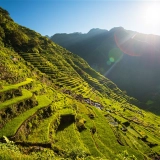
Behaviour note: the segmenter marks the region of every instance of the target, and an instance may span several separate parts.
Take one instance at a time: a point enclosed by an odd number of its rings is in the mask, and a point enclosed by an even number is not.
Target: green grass
[[[103,145],[103,141],[101,141],[99,137],[99,133],[96,131],[93,135],[91,132],[91,130],[90,132],[90,133],[92,136],[93,142],[94,140],[95,145],[99,152],[101,152],[101,154],[107,158],[113,159],[114,158],[115,158],[113,150],[112,151],[109,146],[108,148],[104,143]],[[92,129],[94,126],[96,129],[97,130],[97,127],[94,120],[95,119],[91,120],[88,116],[84,115],[83,117],[85,118],[86,122],[85,126],[86,126],[88,130],[90,130]]]
[[[92,107],[94,111],[97,116],[95,119],[95,125],[97,129],[98,136],[101,142],[102,140],[103,144],[105,144],[107,148],[111,148],[109,149],[113,151],[116,153],[122,152],[123,150],[127,149],[129,153],[131,153],[135,155],[140,158],[141,157],[142,159],[142,155],[138,152],[134,150],[131,150],[130,148],[122,146],[118,143],[115,136],[114,135],[114,134],[102,113],[97,109],[93,107]]]
[[[63,109],[59,111],[59,114],[62,115],[68,115],[69,114],[74,115],[75,113],[73,109],[70,109],[66,108],[68,109]]]
[[[127,120],[122,117],[119,116],[115,114],[110,115],[122,123],[129,122]]]
[[[136,132],[137,131],[130,127],[127,127],[128,131],[134,136],[138,138],[138,137],[142,137],[141,136],[140,134]]]
[[[111,148],[112,149],[116,147],[114,146],[118,147],[119,145],[116,140],[116,139],[112,130],[107,122],[106,118],[103,115],[99,110],[94,107],[93,108],[92,106],[93,110],[97,116],[96,117],[94,120],[95,120],[95,124],[97,129],[97,132],[99,136],[99,138],[103,143],[107,145],[107,147]]]
[[[49,105],[52,102],[44,95],[40,96],[37,97],[37,98],[39,105],[33,108],[28,110],[15,118],[11,121],[8,122],[0,131],[0,138],[3,138],[1,137],[5,136],[9,137],[14,135],[18,129],[22,124],[22,123],[35,113],[37,110]]]
[[[66,127],[62,130],[61,130],[56,133],[56,139],[58,140],[55,144],[55,145],[60,147],[62,149],[66,151],[70,151],[74,148],[79,148],[77,149],[83,150],[85,151],[86,149],[83,144],[77,136],[77,133],[75,131],[75,126],[73,122],[72,124],[68,124],[67,127]]]
[[[49,131],[51,123],[56,120],[57,116],[57,114],[60,115],[58,114],[60,113],[55,113],[55,114],[48,118],[43,120],[39,123],[38,128],[34,129],[31,134],[30,133],[26,141],[26,142],[37,143],[37,142],[40,143],[50,143],[51,141],[49,136],[50,132],[50,129]]]
[[[22,96],[19,96],[6,101],[0,104],[0,110],[5,108],[13,104],[15,104],[23,100],[24,100],[28,99],[32,97],[32,93],[29,91],[25,89],[22,89]]]
[[[13,85],[3,86],[3,88],[4,89],[0,90],[0,93],[3,92],[14,89],[18,89],[18,87],[23,86],[32,82],[34,80],[30,78],[27,78],[26,81],[24,81],[20,83]]]
[[[108,148],[105,146],[106,145],[102,143],[104,142],[100,141],[100,138],[99,140],[98,136],[96,132],[93,136],[93,138],[95,142],[96,146],[98,149],[106,158],[111,159],[115,158],[114,153],[111,149],[110,151],[110,148]]]
[[[153,147],[153,150],[159,154],[160,154],[160,146],[157,146]]]
[[[103,157],[104,159],[104,156],[97,148],[93,138],[92,137],[91,132],[90,134],[90,130],[86,130],[88,129],[85,130],[81,132],[80,133],[81,140],[82,140],[86,148],[88,148],[92,156],[97,157]]]

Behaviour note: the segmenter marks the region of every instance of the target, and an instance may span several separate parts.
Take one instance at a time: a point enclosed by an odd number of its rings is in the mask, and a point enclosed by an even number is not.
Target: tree
[[[4,30],[0,25],[0,37],[1,39],[5,38],[5,34]]]

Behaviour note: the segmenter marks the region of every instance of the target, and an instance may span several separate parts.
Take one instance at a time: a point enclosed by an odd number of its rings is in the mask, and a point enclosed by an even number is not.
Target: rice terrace
[[[132,93],[129,87],[131,78],[127,81],[117,79],[113,76],[118,76],[128,79],[127,74],[122,75],[128,69],[134,64],[134,74],[139,74],[143,66],[138,70],[135,64],[140,65],[145,51],[142,52],[137,49],[141,44],[141,41],[136,39],[139,35],[133,37],[122,46],[120,40],[134,33],[118,27],[107,32],[103,30],[96,29],[86,34],[75,33],[71,34],[61,34],[50,37],[41,35],[40,33],[16,23],[6,9],[0,7],[0,159],[5,160],[34,160],[38,159],[47,160],[61,160],[65,159],[70,160],[160,160],[160,118],[159,99],[160,93],[158,88],[159,84],[158,68],[159,64],[159,48],[154,47],[154,53],[155,59],[152,59],[155,63],[151,70],[155,69],[157,74],[155,84],[149,85],[150,79],[143,80],[144,85],[147,84],[149,88],[138,87]],[[106,52],[110,59],[106,62],[104,51],[108,43],[108,48],[115,47],[114,54]],[[133,49],[140,56],[135,56],[124,53],[116,59],[113,55],[117,55],[124,51],[134,51],[128,49]],[[131,55],[133,59],[129,58],[130,67],[123,67],[122,63]],[[119,42],[119,46],[114,42],[115,34],[117,34]],[[130,87],[134,88],[138,83],[142,84],[138,75],[140,82],[131,81],[134,83]],[[105,70],[110,71],[109,78],[105,74]],[[97,63],[92,63],[92,57],[95,58]],[[136,50],[134,47],[128,48],[132,44],[137,47]],[[144,78],[149,72],[144,71]],[[104,67],[102,59],[105,59]],[[120,89],[126,86],[126,90]],[[145,97],[141,96],[145,91]],[[77,54],[71,51],[74,49]],[[89,52],[88,55],[83,53]],[[43,25],[42,22],[38,25]],[[123,68],[122,72],[119,71]]]

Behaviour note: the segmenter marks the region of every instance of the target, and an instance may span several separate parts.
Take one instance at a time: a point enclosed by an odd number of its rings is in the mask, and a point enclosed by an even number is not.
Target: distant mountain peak
[[[112,32],[110,31],[116,32],[114,31],[119,31],[126,30],[124,28],[120,26],[121,27],[115,27],[110,29],[109,31]]]
[[[48,35],[45,35],[45,37],[50,38]]]
[[[87,34],[98,34],[106,32],[108,32],[108,30],[104,29],[94,28],[90,30]]]

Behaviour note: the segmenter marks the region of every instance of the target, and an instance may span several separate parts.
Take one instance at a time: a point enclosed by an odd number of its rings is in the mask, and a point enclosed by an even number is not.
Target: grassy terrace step
[[[104,155],[100,152],[96,146],[91,134],[90,130],[85,130],[81,132],[80,131],[80,135],[81,139],[86,147],[88,148],[91,154],[95,157],[104,157]]]
[[[49,71],[41,69],[39,69],[40,71],[49,75],[54,73],[55,72],[51,70]]]
[[[27,55],[32,54],[37,55],[37,53],[33,52],[34,53],[29,53],[21,52],[18,54],[23,55]]]
[[[35,58],[43,58],[39,55],[27,54],[22,54],[24,55],[20,55],[24,58],[32,58],[30,57]]]
[[[43,70],[45,72],[52,72],[53,71],[54,72],[55,71],[54,68],[48,68],[50,67],[46,68],[39,67],[38,66],[39,70]]]
[[[64,81],[68,81],[68,75],[66,78],[66,74],[64,77],[60,77],[56,79],[58,80],[62,81],[60,80]],[[71,81],[74,80],[81,79],[82,80],[78,75],[78,73],[76,78],[71,76],[69,80]]]
[[[67,83],[61,83],[66,85],[65,86],[73,88],[77,86],[77,84],[73,84],[69,83],[65,84]]]
[[[18,129],[22,124],[22,123],[35,113],[35,112],[44,107],[49,106],[47,105],[51,104],[51,100],[50,100],[44,95],[40,96],[37,97],[38,103],[39,105],[35,107],[28,110],[22,114],[15,118],[13,120],[8,122],[0,131],[0,137],[1,139],[4,135],[8,137],[15,135],[15,134]]]
[[[25,100],[32,97],[32,93],[29,91],[25,89],[22,89],[22,96],[19,96],[12,99],[6,101],[0,104],[0,110],[5,108],[10,105],[15,104],[23,100]]]
[[[94,94],[95,94],[92,90],[91,88],[90,91],[89,89],[86,93],[85,91],[85,96],[88,97],[92,97],[93,95]]]
[[[30,134],[29,135],[27,140],[26,141],[26,142],[37,143],[37,142],[40,143],[49,143],[51,141],[49,137],[50,132],[49,128],[50,130],[50,126],[52,122],[56,120],[59,115],[59,113],[55,113],[55,114],[48,118],[41,121],[38,127],[39,128],[34,129],[32,133]]]
[[[36,57],[37,56],[41,56],[37,53],[24,53],[20,55],[27,56],[32,56]]]
[[[47,63],[40,61],[39,59],[37,60],[28,60],[28,61],[37,66],[47,65],[45,64]],[[42,64],[39,64],[40,63]]]
[[[42,59],[43,58],[39,56],[27,55],[23,55],[24,58],[27,59],[33,58],[34,59],[38,58]]]
[[[97,115],[95,119],[94,119],[97,130],[97,131],[99,134],[100,135],[99,138],[103,143],[107,145],[107,147],[112,148],[110,149],[114,149],[115,147],[119,148],[121,147],[118,143],[114,135],[112,130],[107,122],[107,121],[103,115],[99,110],[94,107],[92,107],[92,108],[95,113],[95,115]]]
[[[49,75],[55,73],[51,71],[43,71],[43,73],[45,73]],[[42,71],[42,70],[41,69],[41,71]]]
[[[58,140],[55,144],[55,145],[60,147],[64,150],[72,150],[73,148],[78,149],[80,149],[84,151],[88,152],[88,151],[80,139],[80,137],[79,133],[76,129],[75,124],[74,122],[70,123],[66,122],[66,124],[60,124],[62,125],[61,127],[63,128],[59,128],[59,129],[56,133],[56,137]],[[71,115],[75,114],[73,110],[69,109],[64,109],[59,112],[59,113],[61,116],[71,114]]]
[[[45,59],[41,57],[26,57],[26,59],[35,61],[35,63],[38,59],[39,61],[37,62],[40,62],[45,63]]]
[[[0,93],[3,92],[14,89],[17,89],[21,86],[23,86],[32,82],[33,82],[33,79],[29,78],[27,78],[26,81],[24,81],[20,83],[12,85],[7,86],[3,86],[3,88],[4,89],[0,90]]]
[[[37,58],[38,56],[38,58],[42,56],[35,54],[30,54],[27,56],[33,56],[31,57]]]
[[[60,77],[58,78],[57,79],[58,82],[62,82],[69,81],[67,78],[69,77]]]
[[[38,60],[38,62],[42,62],[40,63],[44,62],[45,63],[44,59],[43,59],[39,57],[23,57],[24,59],[28,61],[35,62]]]
[[[77,82],[65,81],[66,82],[62,81],[60,82],[62,83],[69,86],[70,85],[74,85],[75,86],[80,84]]]
[[[43,72],[47,74],[54,74],[56,69],[53,64],[48,61],[46,58],[46,60],[43,58],[39,56],[41,55],[37,54],[28,54],[24,55],[26,54],[21,54],[23,58],[27,61],[31,63],[36,67]]]
[[[93,136],[94,141],[96,145],[96,146],[101,153],[103,153],[103,155],[109,159],[114,159],[115,157],[114,152],[113,154],[113,150],[112,152],[109,147],[108,149],[105,145],[106,144],[102,144],[104,143],[100,141],[98,136],[99,135],[95,133]]]
[[[45,69],[43,70],[47,69],[45,70],[52,69],[46,65],[47,66],[42,65],[44,66],[39,66],[39,69]],[[54,69],[56,68],[51,68]]]
[[[82,86],[83,85],[80,85],[72,89],[72,91],[76,91],[81,90]]]
[[[85,149],[84,145],[77,135],[75,128],[75,124],[73,123],[69,125],[63,130],[57,132],[56,137],[58,140],[59,141],[54,144],[60,147],[64,150],[68,151],[72,151],[73,148],[81,150],[86,151],[88,152],[86,148]]]
[[[46,65],[46,63],[40,59],[25,59],[24,57],[25,60],[33,64],[37,64],[38,65],[40,63],[44,65]]]
[[[39,66],[39,69],[46,71],[51,71],[55,70],[55,68],[45,67],[45,68],[41,66]]]
[[[74,91],[78,94],[82,94],[84,91],[82,85],[81,88],[77,90]]]
[[[38,56],[34,57],[36,56],[23,55],[22,57],[26,60],[27,60],[31,61],[29,60],[33,61],[40,60],[40,61],[44,61],[44,58],[43,58],[39,56]]]
[[[89,95],[87,96],[91,98],[89,99],[93,99],[93,100],[97,98],[97,97],[96,93],[95,93],[91,91]]]
[[[67,82],[68,78],[69,77],[64,76],[66,77],[59,77],[58,80],[66,80]],[[75,78],[71,77],[70,80],[71,82],[71,80],[75,80]]]
[[[37,57],[29,56],[21,56],[25,59],[33,61],[32,60],[34,61],[39,60],[43,61],[45,60],[41,57]]]
[[[107,121],[103,115],[99,110],[94,107],[92,107],[93,110],[97,116],[94,120],[98,135],[99,135],[98,137],[101,142],[103,142],[104,145],[108,148],[113,151],[113,150],[118,153],[121,152],[127,148],[127,149],[129,153],[134,155],[139,159],[143,159],[142,155],[136,150],[130,149],[131,148],[124,146],[126,147],[119,145],[121,144],[118,144],[116,137],[114,135],[112,130],[107,122]]]
[[[115,158],[114,155],[113,151],[108,147],[107,148],[105,144],[103,144],[103,143],[99,138],[99,133],[95,132],[94,134],[90,133],[95,144],[95,145],[99,152],[101,152],[101,154],[102,154],[107,158],[113,159]],[[86,125],[87,129],[89,130],[94,127],[96,127],[95,122],[94,124],[94,120],[91,120],[88,116],[84,115],[83,117],[84,117],[86,121],[87,121],[85,125]]]
[[[68,83],[78,83],[82,81],[81,79],[73,79],[71,80],[67,79],[69,80],[65,79],[61,79],[61,82]]]
[[[85,94],[86,96],[90,94],[91,91],[92,93],[92,88],[91,88],[88,86],[87,85],[85,92],[86,90]]]

